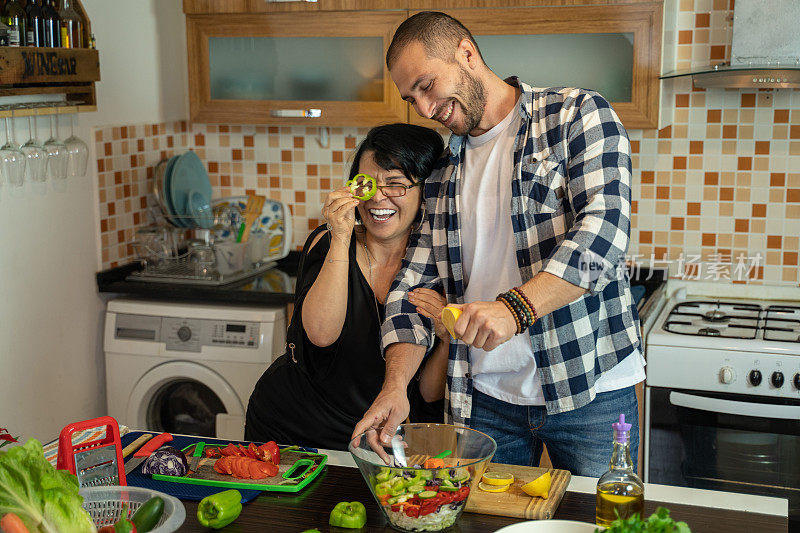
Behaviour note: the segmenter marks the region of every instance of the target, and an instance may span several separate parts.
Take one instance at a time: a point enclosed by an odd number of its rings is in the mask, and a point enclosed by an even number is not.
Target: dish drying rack
[[[205,268],[194,259],[193,249],[174,257],[162,256],[159,262],[144,262],[144,268],[127,276],[126,280],[133,281],[166,282],[182,284],[197,284],[211,286],[218,286],[244,280],[264,272],[274,267],[277,263],[273,261],[261,263],[253,263],[251,267],[242,269],[228,274],[222,273],[215,269],[213,264]]]
[[[214,239],[214,231],[197,228],[180,228],[167,221],[160,210],[152,208],[148,211],[154,223],[139,230],[136,241],[131,243],[137,258],[143,266],[142,270],[129,274],[126,279],[130,281],[161,282],[210,286],[216,286],[233,283],[253,277],[275,266],[275,261],[265,260],[257,254],[253,254],[252,250],[263,250],[266,246],[264,239],[268,239],[268,234],[252,233],[248,242],[237,242],[231,239]],[[187,233],[195,238],[186,240]],[[183,219],[193,218],[187,215]]]

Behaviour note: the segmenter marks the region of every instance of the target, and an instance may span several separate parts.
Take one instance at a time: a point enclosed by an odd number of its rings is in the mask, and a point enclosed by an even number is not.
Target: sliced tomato
[[[220,453],[220,448],[216,447],[205,448],[204,453],[205,457],[212,458],[218,458],[222,456],[221,451]]]
[[[430,500],[425,500],[420,507],[419,516],[424,516],[432,513],[436,511],[440,504],[432,499]]]
[[[266,470],[268,474],[269,477],[273,477],[277,475],[278,475],[279,469],[278,465],[276,465],[270,462],[265,462],[261,462],[266,466]]]
[[[215,461],[214,466],[213,466],[215,471],[221,474],[228,474],[224,466],[225,462],[227,462],[228,458],[227,456],[225,457],[219,458],[219,459]]]
[[[244,457],[237,457],[233,459],[232,468],[234,477],[245,479],[249,479],[250,475],[249,473],[248,458]]]
[[[269,477],[261,466],[265,462],[255,460],[251,460],[248,465],[249,470],[250,478],[255,480],[262,479]]]
[[[451,493],[455,495],[453,499],[453,501],[461,501],[465,499],[466,499],[469,494],[470,490],[469,487],[464,486],[466,487],[462,487],[457,491],[453,493]]]
[[[229,456],[243,456],[243,454],[239,448],[232,444],[230,444],[220,450],[221,454]]]
[[[274,441],[270,441],[258,446],[258,452],[256,455],[259,460],[271,462],[276,465],[280,464],[280,453],[279,449],[277,445]]]
[[[239,443],[238,447],[243,456],[246,457],[256,459],[255,455],[250,452],[247,447],[246,447]]]
[[[420,509],[420,505],[409,504],[407,503],[403,505],[403,512],[409,517],[415,518],[419,517]]]

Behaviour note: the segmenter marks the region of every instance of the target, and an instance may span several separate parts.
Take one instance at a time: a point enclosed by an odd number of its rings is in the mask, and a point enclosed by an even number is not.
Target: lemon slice
[[[507,491],[510,485],[511,484],[498,485],[494,485],[480,482],[478,486],[479,489],[486,492],[498,493]]]
[[[487,472],[482,475],[481,481],[486,484],[493,485],[508,485],[514,482],[514,477],[511,473],[495,472]]]
[[[540,497],[544,499],[548,499],[549,491],[551,486],[552,480],[550,472],[549,471],[532,481],[523,485],[521,488],[524,492],[533,497]]]
[[[462,313],[461,309],[449,306],[445,306],[442,310],[441,314],[442,322],[453,339],[457,338],[454,331],[454,327],[456,322]]]

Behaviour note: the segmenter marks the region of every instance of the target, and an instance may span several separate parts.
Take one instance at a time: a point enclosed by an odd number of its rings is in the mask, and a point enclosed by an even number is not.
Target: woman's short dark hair
[[[364,153],[372,152],[377,165],[386,170],[400,170],[407,177],[413,181],[423,181],[430,175],[439,156],[443,153],[444,147],[443,141],[439,133],[429,128],[405,123],[395,123],[372,128],[357,149],[350,169],[349,180],[359,173],[359,164]]]

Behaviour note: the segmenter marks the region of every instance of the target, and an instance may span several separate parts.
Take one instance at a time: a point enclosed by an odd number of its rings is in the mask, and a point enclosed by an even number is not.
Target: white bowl
[[[494,533],[594,533],[596,529],[604,530],[599,526],[589,523],[565,520],[532,520],[518,523],[504,527]]]

